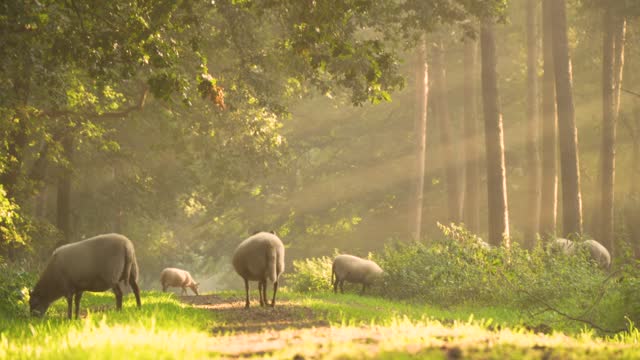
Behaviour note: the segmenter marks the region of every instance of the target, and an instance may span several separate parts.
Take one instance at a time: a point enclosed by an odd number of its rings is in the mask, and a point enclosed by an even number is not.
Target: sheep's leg
[[[278,281],[275,281],[273,285],[273,296],[272,300],[271,307],[274,307],[275,306],[276,292],[277,294],[278,285]],[[265,284],[265,294],[266,292],[266,282]]]
[[[72,320],[72,308],[73,298],[73,294],[69,294],[71,295],[67,295],[66,298],[68,306],[68,319]]]
[[[341,294],[342,293],[344,293],[344,288],[343,290],[344,282],[346,280],[341,280],[339,285],[340,287]]]
[[[130,284],[130,286],[135,296],[137,305],[139,307],[141,307],[140,290],[138,286],[137,281],[134,279],[130,278],[129,282]]]
[[[114,293],[116,297],[116,306],[118,310],[121,310],[122,306],[123,297],[123,293],[118,284],[116,284],[113,288]]]
[[[163,287],[162,291],[165,292],[166,292],[167,288],[168,287],[164,284],[161,286]]]
[[[83,292],[79,291],[75,293],[75,313],[76,319],[79,319],[79,315],[80,303],[82,295],[82,293]]]
[[[244,279],[245,285],[246,298],[245,307],[246,308],[248,309],[250,305],[249,298],[249,283],[247,279]]]
[[[268,298],[267,291],[267,282],[266,279],[263,283],[263,289],[264,303],[266,307],[268,304],[267,296]]]
[[[185,287],[182,287],[182,291],[181,295],[184,296],[185,296],[187,292]]]
[[[338,286],[339,282],[339,280],[336,276],[335,282],[332,284],[334,289],[334,294],[337,293]]]
[[[365,291],[366,287],[366,284],[363,284],[362,291],[361,289],[360,295],[363,295]]]
[[[262,280],[261,282],[260,280],[258,284],[259,290],[260,306],[265,306],[266,304],[266,281]]]

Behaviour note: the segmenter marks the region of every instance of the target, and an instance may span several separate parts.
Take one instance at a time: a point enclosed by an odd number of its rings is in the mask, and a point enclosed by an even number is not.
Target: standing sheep
[[[61,246],[54,251],[45,269],[30,295],[30,310],[33,315],[43,316],[52,302],[61,297],[66,297],[68,306],[68,318],[72,319],[72,303],[75,295],[75,316],[79,317],[80,300],[84,291],[101,292],[112,289],[116,297],[116,306],[119,311],[122,307],[123,292],[119,284],[120,280],[124,282],[124,286],[130,285],[136,297],[137,306],[141,307],[139,288],[137,284],[138,274],[138,267],[132,242],[124,236],[119,234],[104,234],[77,242]]]
[[[331,281],[334,289],[334,293],[337,293],[338,285],[340,286],[340,291],[344,294],[343,285],[345,280],[354,283],[359,283],[363,285],[361,292],[361,294],[364,294],[366,287],[371,285],[382,276],[383,271],[375,262],[350,255],[339,255],[333,260],[332,271],[332,276]]]
[[[249,308],[250,304],[249,299],[249,281],[258,281],[260,297],[260,306],[268,305],[266,285],[268,280],[273,282],[273,297],[271,305],[274,308],[278,283],[278,278],[284,270],[284,247],[282,241],[274,234],[266,232],[259,232],[242,241],[235,250],[232,260],[233,267],[240,276],[244,279],[246,295],[246,299],[245,308]]]
[[[588,251],[592,259],[597,262],[600,267],[607,269],[610,267],[611,258],[607,249],[601,244],[595,240],[590,239],[580,243],[577,243],[567,239],[561,238],[557,238],[552,245],[554,248],[559,250],[568,255],[573,255],[581,248],[586,248]]]
[[[189,272],[181,269],[173,268],[165,268],[161,273],[160,277],[160,281],[162,285],[163,291],[165,293],[168,287],[182,287],[182,295],[186,295],[187,291],[186,288],[190,288],[195,294],[195,295],[199,295],[198,290],[198,283],[194,281],[192,277]]]

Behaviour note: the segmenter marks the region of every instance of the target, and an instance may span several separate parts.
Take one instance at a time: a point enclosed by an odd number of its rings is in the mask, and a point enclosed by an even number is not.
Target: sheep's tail
[[[125,288],[129,286],[130,277],[134,271],[135,275],[135,278],[137,278],[137,265],[135,262],[135,255],[132,248],[125,243],[124,260],[124,267],[123,272],[119,280],[124,281]]]
[[[334,283],[335,273],[335,263],[332,264],[331,275],[331,285],[332,287]]]
[[[277,281],[278,276],[277,275],[277,251],[274,246],[270,246],[268,251],[267,254],[267,279],[273,282]]]

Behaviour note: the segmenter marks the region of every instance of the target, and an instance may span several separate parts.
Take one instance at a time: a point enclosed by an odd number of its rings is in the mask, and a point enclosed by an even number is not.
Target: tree
[[[480,39],[482,69],[481,73],[482,87],[483,108],[485,127],[485,137],[487,172],[488,214],[488,222],[489,244],[496,246],[504,245],[507,249],[510,245],[509,218],[507,198],[506,173],[504,151],[504,133],[497,82],[496,61],[496,49],[493,19],[483,19],[481,26]]]
[[[551,21],[552,11],[551,6],[552,0],[542,0],[543,64],[542,109],[542,181],[540,215],[540,233],[546,236],[555,237],[556,231],[558,188],[557,159],[557,125],[554,62],[552,44],[553,39]]]
[[[424,183],[425,173],[427,122],[427,109],[429,89],[428,74],[428,65],[426,59],[426,41],[422,36],[417,46],[416,59],[416,70],[415,74],[416,94],[415,119],[416,149],[415,199],[412,205],[414,215],[412,229],[412,239],[417,240],[421,239],[422,212],[424,197]]]
[[[458,153],[455,148],[452,126],[448,103],[449,99],[446,73],[444,41],[440,40],[432,45],[433,53],[432,69],[433,75],[433,85],[434,113],[437,120],[440,133],[440,141],[443,151],[443,161],[445,173],[448,213],[448,217],[447,221],[457,223],[462,220],[463,193],[460,185],[462,178],[459,168],[460,161],[456,156]]]
[[[538,56],[539,50],[537,29],[536,4],[536,0],[527,0],[526,7],[527,69],[527,111],[528,137],[526,145],[527,149],[527,171],[529,179],[528,185],[528,198],[527,200],[529,212],[525,229],[525,246],[530,249],[533,248],[535,238],[539,230],[541,191],[540,185],[541,181],[540,177],[541,172],[538,145],[538,130],[540,126],[539,120],[538,89]]]
[[[624,42],[626,23],[624,17],[617,15],[611,8],[606,8],[603,12],[603,47],[602,70],[602,107],[603,111],[602,122],[601,172],[601,196],[599,210],[601,214],[599,228],[600,232],[599,237],[603,245],[612,253],[614,252],[614,234],[615,162],[616,128],[619,113],[620,93],[624,60]]]
[[[465,162],[466,166],[465,171],[465,188],[464,195],[465,199],[464,214],[464,222],[470,230],[476,233],[480,232],[479,215],[480,179],[481,147],[479,142],[480,136],[476,114],[477,110],[476,93],[477,85],[476,56],[477,42],[475,39],[465,38],[464,45],[464,130]]]
[[[566,6],[565,0],[554,0],[551,7],[551,17],[553,36],[552,47],[553,51],[559,136],[561,177],[562,185],[563,225],[563,233],[567,235],[581,235],[583,230],[582,206],[578,149],[578,134],[575,121],[575,112],[573,98],[571,61],[569,54],[569,47],[567,33]]]

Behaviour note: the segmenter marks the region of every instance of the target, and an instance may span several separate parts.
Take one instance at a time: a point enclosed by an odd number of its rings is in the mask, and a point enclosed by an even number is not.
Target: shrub
[[[387,245],[378,260],[385,273],[385,286],[383,293],[393,297],[405,299],[416,298],[444,306],[464,303],[513,305],[530,309],[569,301],[592,300],[598,284],[604,279],[604,274],[597,269],[587,256],[566,256],[562,254],[551,254],[540,246],[532,251],[526,251],[514,243],[509,251],[503,248],[487,248],[481,244],[480,239],[459,225],[441,226],[444,236],[427,244],[416,242]]]
[[[0,314],[7,318],[28,316],[28,287],[35,283],[36,275],[26,271],[20,266],[10,266],[9,264],[0,262]]]
[[[318,291],[329,289],[331,284],[331,277],[332,259],[326,256],[321,257],[304,259],[302,260],[294,260],[293,262],[294,272],[289,274],[285,273],[286,277],[287,283],[293,290],[301,292]]]

